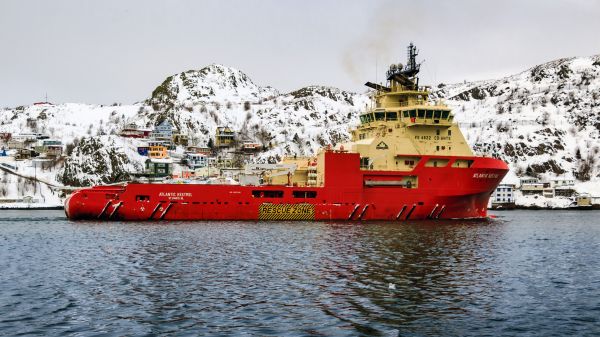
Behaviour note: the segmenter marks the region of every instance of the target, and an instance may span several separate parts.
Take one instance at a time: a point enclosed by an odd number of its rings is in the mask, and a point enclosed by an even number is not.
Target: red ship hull
[[[486,217],[489,197],[508,171],[507,165],[501,160],[483,157],[461,157],[423,156],[413,170],[408,172],[361,170],[359,154],[353,153],[327,152],[325,156],[325,184],[320,187],[217,185],[201,184],[153,184],[131,183],[119,186],[101,186],[75,191],[65,202],[65,211],[69,219],[133,220],[298,220],[399,220],[437,218],[441,219]],[[406,176],[418,176],[418,184],[412,187],[398,186],[386,183],[400,180]],[[427,167],[425,164],[429,158],[439,158],[450,159],[446,167]],[[473,160],[469,168],[452,167],[453,162],[460,160]]]

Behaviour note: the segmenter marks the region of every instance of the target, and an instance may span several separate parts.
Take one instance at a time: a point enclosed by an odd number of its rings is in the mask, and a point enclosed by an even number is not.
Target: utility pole
[[[36,195],[37,191],[37,166],[35,160],[32,160],[32,162],[34,166],[34,196]]]

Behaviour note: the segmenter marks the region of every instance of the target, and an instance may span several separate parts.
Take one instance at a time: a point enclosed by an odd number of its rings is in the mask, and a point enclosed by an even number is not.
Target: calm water
[[[499,213],[496,220],[482,221],[349,224],[345,223],[246,223],[238,222],[128,223],[68,222],[60,211],[0,211],[0,335],[80,336],[169,335],[262,335],[284,336],[288,335],[475,336],[555,336],[600,334],[600,212],[516,211]]]

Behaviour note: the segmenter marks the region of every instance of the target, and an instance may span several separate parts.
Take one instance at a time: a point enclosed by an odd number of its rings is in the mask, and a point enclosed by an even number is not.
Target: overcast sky
[[[132,103],[146,98],[168,75],[218,62],[245,71],[258,85],[270,85],[282,91],[289,91],[311,84],[335,86],[345,90],[362,91],[364,81],[375,80],[377,64],[379,81],[388,63],[405,62],[407,45],[411,40],[418,46],[423,63],[420,82],[432,84],[491,78],[508,75],[556,58],[600,54],[600,0],[540,0],[390,1],[308,0],[216,1],[184,0],[158,1],[90,0],[54,1],[0,0],[0,106],[14,106],[43,100],[46,92],[52,102]]]

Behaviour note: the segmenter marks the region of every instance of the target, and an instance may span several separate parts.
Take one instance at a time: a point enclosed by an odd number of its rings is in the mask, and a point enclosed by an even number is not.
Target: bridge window
[[[397,112],[388,112],[387,115],[387,120],[392,121],[396,121],[398,119],[397,116]]]
[[[442,119],[447,119],[449,114],[449,111],[442,111]]]
[[[456,160],[452,165],[452,167],[457,168],[470,168],[473,163],[473,160]]]
[[[428,167],[444,167],[448,164],[449,160],[450,159],[441,158],[437,158],[435,159],[431,159],[426,162],[425,166]]]
[[[433,111],[431,110],[426,110],[426,118],[432,118],[433,114]]]
[[[277,190],[253,190],[251,195],[255,198],[283,198],[283,191]]]
[[[361,157],[360,160],[360,168],[363,169],[369,169],[369,157]]]
[[[411,118],[415,118],[416,116],[416,110],[410,110],[410,116]]]
[[[381,121],[379,120],[385,120],[385,112],[375,112],[375,120]]]
[[[425,110],[418,110],[418,118],[423,119],[425,116]]]
[[[317,194],[317,192],[315,191],[293,191],[292,193],[294,198],[316,198]]]
[[[409,116],[409,111],[403,111],[403,116],[404,118],[408,118]]]

